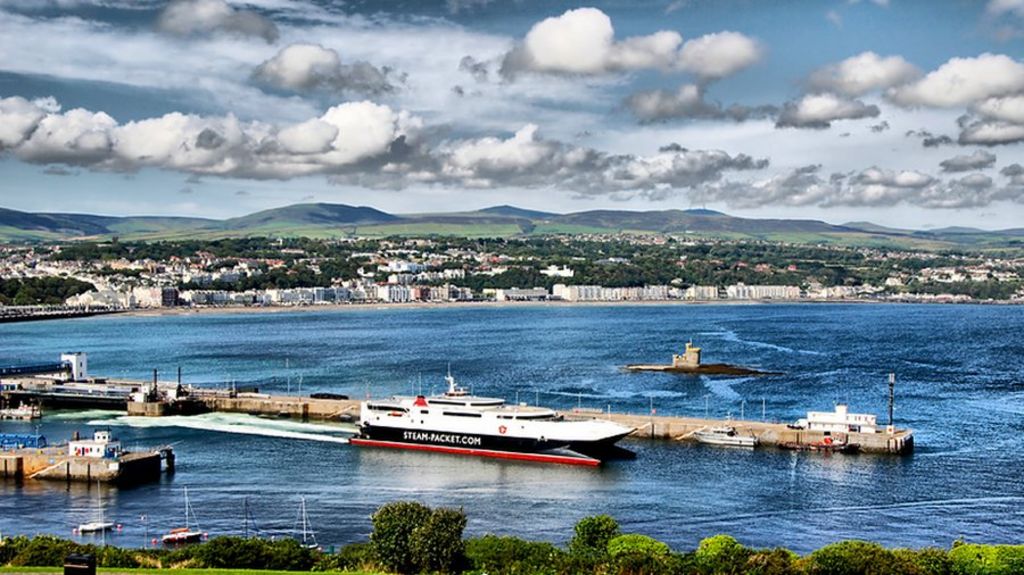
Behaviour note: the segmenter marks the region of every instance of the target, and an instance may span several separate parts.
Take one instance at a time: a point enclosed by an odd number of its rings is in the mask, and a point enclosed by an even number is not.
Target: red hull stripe
[[[356,438],[352,438],[349,442],[354,445],[394,448],[443,453],[467,455],[513,460],[589,466],[597,466],[601,464],[600,460],[583,456],[578,457],[562,455],[535,453],[525,453],[489,450],[406,443]]]

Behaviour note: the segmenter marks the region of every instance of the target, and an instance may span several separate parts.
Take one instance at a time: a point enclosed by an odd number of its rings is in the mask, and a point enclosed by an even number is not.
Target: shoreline
[[[1024,301],[988,301],[954,302],[851,300],[727,300],[705,301],[674,300],[630,301],[550,301],[514,301],[424,302],[317,304],[278,306],[223,306],[139,309],[114,312],[106,315],[132,317],[165,317],[200,315],[269,314],[282,313],[307,313],[324,312],[410,310],[467,308],[482,309],[588,307],[696,306],[746,306],[769,305],[889,305],[1001,305],[1010,306],[1023,305]]]

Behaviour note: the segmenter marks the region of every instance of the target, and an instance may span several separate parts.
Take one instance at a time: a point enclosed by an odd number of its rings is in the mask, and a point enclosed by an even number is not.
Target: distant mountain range
[[[959,227],[920,231],[889,228],[862,221],[836,225],[816,220],[739,218],[708,209],[641,211],[613,210],[594,210],[562,214],[531,210],[505,205],[465,212],[406,214],[391,214],[370,207],[316,203],[291,205],[224,220],[181,217],[121,217],[58,213],[31,213],[0,208],[0,241],[43,241],[77,239],[108,239],[115,236],[128,240],[210,239],[229,237],[271,236],[276,237],[316,237],[446,235],[469,237],[499,237],[575,233],[675,233],[709,237],[814,243],[822,242],[855,245],[888,245],[934,249],[956,246],[1024,246],[1024,229],[989,231]]]

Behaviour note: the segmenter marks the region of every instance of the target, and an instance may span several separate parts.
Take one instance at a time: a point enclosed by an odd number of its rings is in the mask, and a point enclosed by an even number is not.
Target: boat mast
[[[103,547],[107,546],[106,545],[106,539],[105,541],[106,529],[104,523],[104,517],[102,501],[102,496],[100,490],[100,481],[98,478],[97,483],[97,503],[99,510],[99,524],[101,532],[101,542]]]
[[[889,419],[888,424],[888,431],[890,434],[894,433],[894,395],[895,373],[889,373],[889,391],[888,414]]]
[[[303,495],[300,500],[300,517],[302,532],[302,541],[303,545],[309,545],[308,541],[312,541],[313,546],[317,544],[315,535],[310,526],[306,506],[306,501]]]

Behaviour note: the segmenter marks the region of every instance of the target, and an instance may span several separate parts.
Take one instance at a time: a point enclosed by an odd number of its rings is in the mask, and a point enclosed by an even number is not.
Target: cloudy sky
[[[815,218],[837,223],[859,219],[906,227],[965,225],[993,228],[1024,227],[1024,0],[620,0],[584,3],[481,0],[92,0],[0,0],[0,207],[28,210],[226,217],[299,202],[335,202],[368,205],[399,213],[460,210],[503,204],[560,212],[603,208],[641,210],[705,207],[749,217]]]

